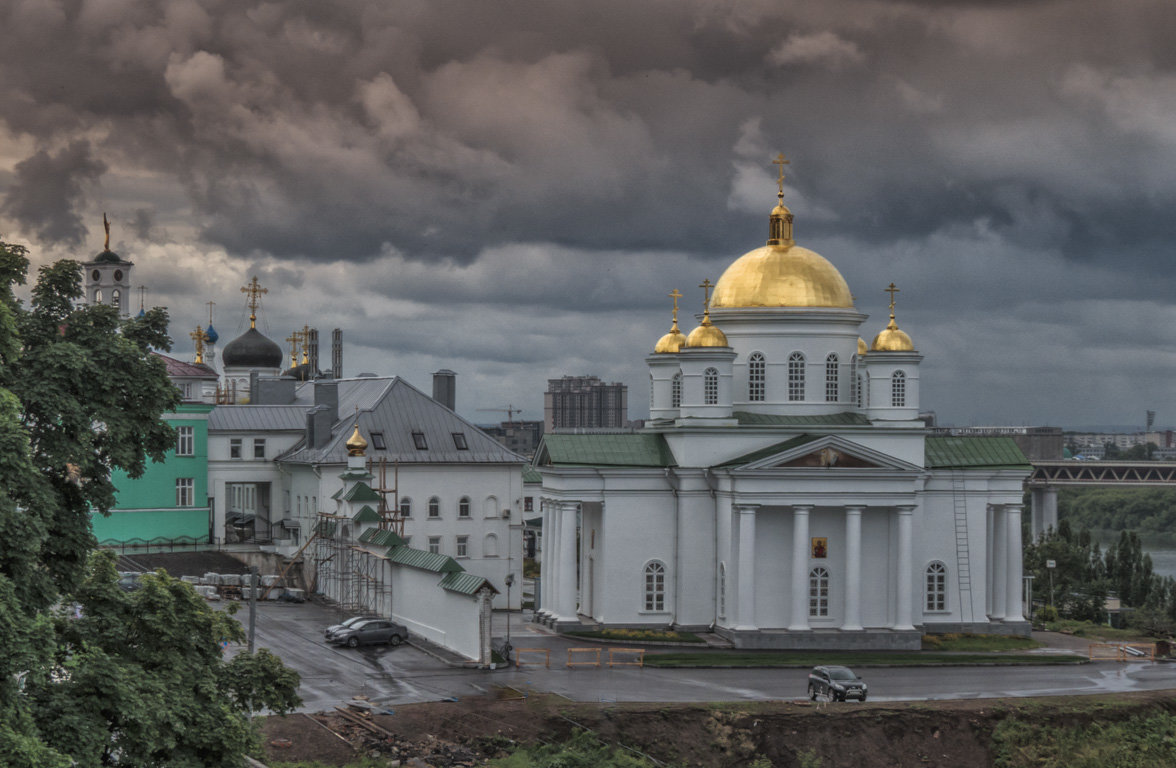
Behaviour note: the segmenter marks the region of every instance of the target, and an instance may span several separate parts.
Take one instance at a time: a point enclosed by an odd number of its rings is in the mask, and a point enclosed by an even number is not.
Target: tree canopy
[[[186,585],[160,574],[143,580],[143,589],[127,594],[118,588],[112,557],[97,553],[89,522],[91,509],[105,514],[115,501],[110,471],[118,467],[132,477],[141,475],[148,460],[161,460],[176,438],[161,416],[177,406],[181,398],[152,349],[170,350],[166,311],[157,307],[137,318],[121,319],[115,307],[80,305],[82,282],[79,263],[66,260],[40,268],[28,306],[16,298],[16,287],[26,282],[29,263],[25,247],[0,242],[0,649],[0,765],[34,768],[101,765],[170,766],[237,765],[251,738],[246,716],[253,707],[285,711],[296,704],[297,677],[266,652],[223,660],[220,641],[240,639],[240,626],[228,615],[212,610]]]

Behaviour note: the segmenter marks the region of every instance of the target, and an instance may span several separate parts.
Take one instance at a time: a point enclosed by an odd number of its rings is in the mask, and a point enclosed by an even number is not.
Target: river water
[[[1170,576],[1176,578],[1176,549],[1151,549],[1144,545],[1142,550],[1150,555],[1152,560],[1154,573],[1163,576]]]

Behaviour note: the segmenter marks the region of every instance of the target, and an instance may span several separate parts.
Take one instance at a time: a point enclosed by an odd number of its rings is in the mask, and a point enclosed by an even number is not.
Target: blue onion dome
[[[136,318],[143,318],[145,315],[145,310],[141,308],[137,314]]]
[[[225,367],[236,367],[270,369],[280,368],[284,357],[278,344],[266,337],[253,327],[227,344],[222,354],[222,362]]]
[[[219,335],[210,323],[207,327],[205,333],[205,339],[207,343],[214,344],[219,340]]]

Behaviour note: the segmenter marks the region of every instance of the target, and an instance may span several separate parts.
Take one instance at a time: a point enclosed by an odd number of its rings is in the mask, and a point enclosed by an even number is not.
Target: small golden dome
[[[709,318],[704,318],[703,323],[692,331],[687,338],[685,346],[689,348],[708,347],[728,347],[729,343],[724,333],[716,326],[709,322]]]
[[[914,351],[914,346],[910,336],[897,327],[894,311],[895,305],[894,294],[900,291],[892,281],[886,290],[890,295],[889,312],[889,322],[886,328],[875,337],[871,346],[871,351]]]
[[[352,435],[345,443],[349,456],[364,456],[368,443],[361,435],[358,428],[358,424],[356,424]]]
[[[654,353],[665,354],[678,353],[681,348],[687,344],[687,336],[681,332],[676,323],[672,328],[670,332],[661,337],[656,344],[654,349]]]
[[[860,356],[867,354],[869,348],[864,340],[860,336],[857,343],[857,354]]]

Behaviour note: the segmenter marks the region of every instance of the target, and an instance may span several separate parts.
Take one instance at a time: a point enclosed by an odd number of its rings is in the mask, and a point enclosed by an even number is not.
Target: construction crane
[[[508,415],[508,424],[513,428],[513,415],[517,413],[521,414],[523,410],[514,408],[512,404],[506,405],[508,406],[495,408],[483,408],[477,409],[478,411],[495,412],[506,412]]]

